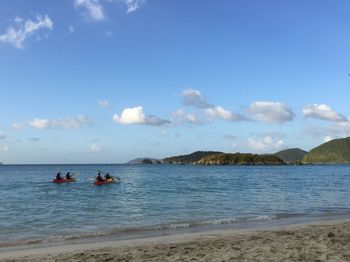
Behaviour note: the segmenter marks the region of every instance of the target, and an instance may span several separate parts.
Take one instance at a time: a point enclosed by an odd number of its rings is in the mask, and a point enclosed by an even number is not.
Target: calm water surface
[[[50,182],[56,173],[56,166],[46,165],[29,165],[27,166],[0,166],[0,246],[31,241],[43,241],[64,239],[132,230],[193,227],[203,225],[230,224],[262,220],[276,220],[287,217],[318,216],[341,213],[350,213],[350,165],[298,166],[227,166],[127,165],[69,165],[61,166],[62,171],[79,172],[78,182],[67,184],[54,184]],[[95,186],[89,180],[96,175],[97,170],[108,171],[121,178],[122,183],[100,186]]]

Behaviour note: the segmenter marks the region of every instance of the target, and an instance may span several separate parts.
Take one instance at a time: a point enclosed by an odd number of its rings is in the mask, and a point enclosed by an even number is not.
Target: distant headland
[[[197,151],[190,154],[167,157],[163,159],[147,158],[149,157],[133,159],[126,164],[178,164],[182,165],[186,164],[201,165],[283,165],[290,164],[294,165],[309,164],[329,164],[350,163],[350,137],[347,138],[335,139],[325,143],[313,149],[308,152],[298,148],[293,148],[280,151],[272,154],[233,153],[227,153],[215,151]]]

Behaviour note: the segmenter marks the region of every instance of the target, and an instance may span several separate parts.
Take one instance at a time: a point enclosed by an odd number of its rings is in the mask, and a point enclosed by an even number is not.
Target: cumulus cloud
[[[190,89],[183,90],[182,94],[183,96],[183,104],[187,106],[191,106],[199,108],[209,108],[214,106],[210,104],[209,104],[203,96],[201,92],[201,91],[188,88]]]
[[[293,120],[295,115],[291,109],[287,106],[280,102],[257,101],[256,101],[249,106],[247,110],[248,114],[255,120],[267,123],[280,123],[284,122],[291,121]]]
[[[338,113],[335,111],[329,106],[325,104],[310,104],[312,105],[308,105],[303,108],[303,114],[305,117],[314,118],[331,121],[338,122],[345,122],[349,120],[344,116],[342,114]]]
[[[98,103],[99,106],[105,108],[109,107],[110,105],[108,101],[106,100],[99,100]]]
[[[2,149],[3,149],[4,152],[6,152],[10,151],[10,147],[8,145],[4,145]]]
[[[113,120],[118,123],[121,124],[134,124],[153,125],[158,126],[172,123],[170,121],[165,119],[161,119],[156,116],[150,115],[145,115],[142,106],[137,106],[139,107],[125,108],[120,116],[116,114],[113,116]]]
[[[1,133],[0,134],[0,140],[2,140],[6,139],[7,136],[5,134]]]
[[[29,121],[29,125],[35,128],[42,129],[47,129],[51,127],[51,126],[50,122],[46,119],[41,119],[35,118],[37,119],[31,120]]]
[[[242,115],[236,114],[220,106],[214,106],[216,107],[206,108],[205,111],[206,115],[211,119],[219,118],[220,119],[231,121],[236,121],[245,120],[245,117]]]
[[[273,152],[281,149],[285,147],[285,143],[282,139],[267,135],[268,136],[256,137],[249,137],[247,141],[247,147],[252,150],[256,152]]]
[[[15,47],[20,49],[24,47],[24,41],[31,36],[37,31],[41,29],[45,29],[52,30],[53,28],[53,22],[48,15],[40,16],[42,15],[36,15],[36,19],[34,21],[29,19],[24,22],[24,19],[17,17],[14,20],[14,25],[9,26],[4,34],[0,35],[0,42],[7,43]]]
[[[183,109],[178,109],[178,110],[172,113],[172,115],[174,119],[175,122],[180,123],[186,123],[199,124],[200,122],[194,114],[185,112]]]
[[[74,0],[75,7],[77,8],[81,8],[85,10],[85,14],[90,18],[93,20],[97,21],[101,21],[105,19],[104,9],[99,0]]]
[[[86,125],[88,126],[92,124],[91,123],[89,119],[83,116],[80,116],[76,117],[65,117],[53,120],[41,119],[38,118],[31,120],[28,122],[30,126],[39,129],[78,129]]]
[[[190,89],[183,90],[182,94],[183,96],[183,102],[182,100],[183,105],[195,107],[200,109],[203,110],[204,114],[211,120],[213,120],[217,118],[229,121],[234,121],[247,120],[246,117],[240,114],[236,114],[228,110],[221,106],[217,106],[209,103],[202,94],[201,91],[188,88]]]

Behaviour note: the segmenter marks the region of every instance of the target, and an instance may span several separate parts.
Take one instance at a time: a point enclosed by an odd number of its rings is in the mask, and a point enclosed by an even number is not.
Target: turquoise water
[[[62,171],[80,172],[78,183],[54,184],[50,182],[56,173],[56,166],[46,165],[24,165],[22,166],[0,166],[0,246],[15,244],[41,242],[111,234],[148,229],[159,230],[169,228],[173,229],[209,225],[232,224],[274,220],[293,217],[324,216],[331,214],[350,214],[350,165],[293,166],[203,166],[151,165],[147,166],[135,165],[71,165],[61,166]],[[103,170],[121,178],[122,183],[99,186],[95,186],[88,180],[95,176],[97,170]]]

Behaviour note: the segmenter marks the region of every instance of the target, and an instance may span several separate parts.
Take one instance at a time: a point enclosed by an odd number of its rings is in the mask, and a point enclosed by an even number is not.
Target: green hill
[[[274,154],[276,156],[283,160],[284,162],[289,163],[300,163],[303,159],[303,158],[308,152],[298,148],[290,148],[292,149],[288,149],[280,151]]]
[[[286,164],[280,158],[274,155],[262,155],[246,153],[246,154],[239,153],[231,154],[223,153],[219,154],[207,156],[198,161],[194,162],[194,164],[207,165],[281,165]]]
[[[337,139],[325,143],[313,149],[307,154],[303,157],[303,162],[308,163],[350,163],[350,137],[347,138]]]
[[[129,161],[125,164],[160,164],[161,162],[161,160],[153,158],[143,157],[145,158],[137,158]]]
[[[196,152],[189,154],[170,157],[163,159],[163,163],[174,164],[189,164],[198,161],[204,157],[211,155],[222,154],[222,152],[210,151],[196,151]]]

